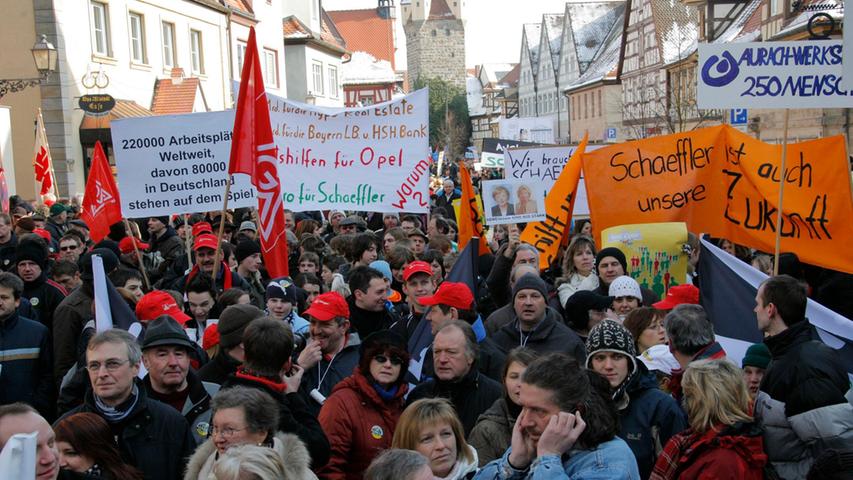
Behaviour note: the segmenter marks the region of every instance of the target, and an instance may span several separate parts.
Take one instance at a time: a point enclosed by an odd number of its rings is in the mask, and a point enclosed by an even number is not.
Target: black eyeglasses
[[[398,356],[389,356],[384,355],[380,354],[373,357],[373,358],[377,363],[383,364],[389,361],[393,365],[398,366],[402,364],[403,360]]]
[[[62,246],[61,248],[60,246],[60,251],[70,251],[75,250],[78,248],[75,246]]]

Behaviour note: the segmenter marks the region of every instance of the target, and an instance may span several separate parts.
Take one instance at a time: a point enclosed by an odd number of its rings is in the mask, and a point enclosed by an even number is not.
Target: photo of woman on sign
[[[515,205],[515,214],[524,214],[537,213],[537,207],[536,202],[533,198],[533,193],[529,186],[522,184],[517,189],[516,194],[518,201]]]
[[[505,186],[496,186],[492,192],[492,197],[496,204],[491,209],[491,213],[493,217],[497,217],[510,215],[514,215],[515,213],[513,205],[509,203],[510,197],[510,192]]]

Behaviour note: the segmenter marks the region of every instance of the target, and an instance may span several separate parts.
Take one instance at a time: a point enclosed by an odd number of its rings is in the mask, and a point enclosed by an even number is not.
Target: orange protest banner
[[[838,136],[788,145],[788,167],[780,173],[781,146],[762,142],[725,125],[604,147],[584,155],[583,164],[593,226],[597,234],[607,227],[628,224],[684,221],[692,232],[709,234],[767,252],[774,252],[776,228],[781,228],[781,252],[794,252],[804,262],[853,274],[853,207],[847,154],[843,137]],[[785,180],[781,225],[777,225],[779,179]]]
[[[547,194],[545,200],[546,220],[528,223],[520,237],[521,242],[528,243],[536,247],[539,252],[540,269],[544,270],[548,268],[557,256],[562,239],[567,230],[570,223],[575,201],[575,196],[580,177],[582,162],[588,138],[586,134],[577,149],[572,155],[551,189]]]
[[[483,229],[483,216],[475,195],[472,181],[467,169],[462,161],[459,161],[459,168],[461,195],[461,200],[459,205],[458,222],[458,249],[461,253],[472,237],[479,237],[479,255],[484,255],[491,252],[486,241]]]

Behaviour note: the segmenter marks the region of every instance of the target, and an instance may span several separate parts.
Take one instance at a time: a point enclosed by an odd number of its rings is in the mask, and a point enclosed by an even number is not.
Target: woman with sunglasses
[[[318,419],[331,445],[330,461],[316,473],[322,479],[360,479],[372,460],[384,450],[390,448],[395,428],[404,406],[404,396],[409,388],[404,378],[409,359],[405,340],[399,335],[386,329],[370,334],[360,345],[360,361],[353,374],[337,384],[321,409]]]

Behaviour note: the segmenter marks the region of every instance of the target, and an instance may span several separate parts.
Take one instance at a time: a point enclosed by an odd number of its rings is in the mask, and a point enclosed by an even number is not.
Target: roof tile
[[[360,51],[368,53],[377,59],[389,61],[394,69],[395,50],[393,26],[393,21],[389,19],[384,19],[380,17],[375,9],[361,9],[359,10],[349,10],[333,11],[327,12],[346,43],[347,49],[354,51]]]
[[[183,74],[182,69],[177,68],[172,70],[172,78],[159,79],[155,82],[154,93],[151,109],[156,115],[171,114],[191,113],[195,104],[196,94],[200,86],[200,80],[194,77],[182,78]]]

